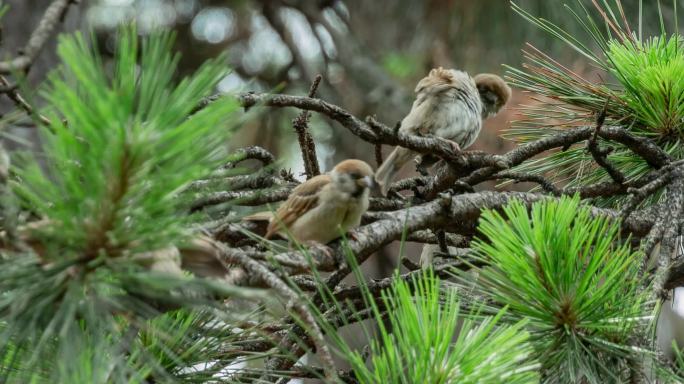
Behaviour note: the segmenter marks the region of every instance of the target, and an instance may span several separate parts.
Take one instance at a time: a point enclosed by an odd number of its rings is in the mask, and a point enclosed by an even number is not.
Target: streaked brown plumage
[[[277,233],[287,237],[291,236],[296,242],[314,242],[323,244],[327,243],[360,224],[361,217],[368,207],[369,201],[369,189],[373,184],[373,170],[368,164],[360,160],[351,159],[338,163],[329,174],[320,175],[310,179],[293,189],[288,199],[279,208],[271,219],[265,237],[269,238]],[[252,215],[258,219],[262,214]]]
[[[268,239],[278,232],[280,227],[284,226],[288,228],[300,217],[316,205],[319,201],[319,194],[324,187],[330,185],[332,179],[330,175],[324,174],[314,177],[294,188],[287,200],[276,212],[275,219],[270,221],[265,237]]]

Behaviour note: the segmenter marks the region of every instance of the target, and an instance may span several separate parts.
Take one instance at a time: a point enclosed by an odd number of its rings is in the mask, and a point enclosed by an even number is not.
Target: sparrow
[[[474,80],[465,72],[453,69],[445,69],[440,67],[431,70],[427,76],[419,81],[415,88],[416,98],[409,113],[400,123],[399,132],[406,134],[418,134],[434,136],[448,140],[456,151],[469,147],[475,141],[481,129],[483,109],[481,98]],[[376,180],[383,195],[386,195],[389,185],[398,171],[417,154],[406,148],[396,147],[378,169],[376,173]]]
[[[493,74],[484,73],[476,75],[473,79],[476,85],[480,98],[482,106],[481,118],[484,120],[496,116],[510,100],[512,93],[511,89],[501,77]],[[416,157],[417,169],[422,172],[424,169],[433,165],[441,159],[429,154],[422,154]]]
[[[279,208],[270,220],[265,237],[270,238],[276,234],[286,237],[291,236],[293,240],[302,243],[310,242],[325,244],[360,225],[361,217],[368,209],[370,189],[374,187],[373,170],[365,161],[350,159],[341,162],[334,167],[330,173],[316,176],[294,188],[288,198]]]
[[[508,102],[512,95],[511,89],[502,78],[494,74],[484,73],[478,74],[473,78],[475,82],[482,104],[482,112],[481,116],[483,120],[495,116]]]

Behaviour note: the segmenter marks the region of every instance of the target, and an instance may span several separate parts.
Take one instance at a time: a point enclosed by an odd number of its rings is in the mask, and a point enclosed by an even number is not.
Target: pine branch
[[[314,316],[311,312],[307,305],[296,292],[264,266],[245,255],[239,252],[234,252],[230,248],[223,247],[223,251],[228,260],[243,266],[252,276],[260,279],[266,284],[284,296],[288,301],[288,307],[292,307],[297,311],[303,322],[307,324],[309,332],[315,343],[317,352],[319,352],[324,366],[326,379],[333,380],[337,377],[336,369],[325,340],[317,323]],[[279,369],[276,367],[267,367],[267,371]],[[289,340],[283,340],[281,344],[286,344],[290,342]]]

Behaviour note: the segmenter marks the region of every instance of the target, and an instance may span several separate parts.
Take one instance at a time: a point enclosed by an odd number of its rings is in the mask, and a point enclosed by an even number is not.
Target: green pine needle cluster
[[[579,59],[587,65],[587,69],[601,71],[590,79],[572,67],[571,63],[561,63],[530,44],[524,53],[526,61],[521,68],[508,67],[508,74],[514,86],[536,93],[534,101],[521,109],[522,118],[507,132],[506,137],[519,142],[526,142],[555,134],[564,129],[581,126],[594,126],[596,115],[605,110],[606,124],[622,126],[638,136],[651,138],[675,159],[684,158],[680,143],[684,136],[684,86],[681,80],[684,73],[683,39],[678,29],[676,13],[677,0],[673,0],[675,29],[671,34],[666,31],[662,9],[657,7],[661,22],[660,33],[653,37],[643,37],[643,3],[639,0],[638,28],[633,28],[621,0],[592,0],[590,7],[583,0],[577,0],[564,6],[570,18],[584,30],[585,35],[576,32],[572,33],[548,20],[539,18],[513,3],[513,8],[526,20],[549,34],[577,54]],[[523,163],[518,169],[548,176],[572,186],[582,185],[611,180],[606,171],[598,166],[583,145],[577,145],[561,152],[554,152],[544,159]],[[645,175],[650,169],[647,163],[620,144],[605,143],[599,138],[599,145],[610,145],[612,150],[607,157],[630,181]],[[622,202],[620,198],[602,199],[601,204],[614,205]],[[656,202],[660,194],[654,194],[645,204]]]
[[[166,313],[147,322],[141,327],[139,335],[132,348],[129,363],[140,376],[149,380],[152,376],[159,381],[178,381],[188,383],[202,383],[226,377],[226,367],[236,363],[235,357],[226,352],[226,347],[245,338],[245,334],[234,331],[236,319],[223,318],[215,312],[204,311],[179,310]]]
[[[669,382],[684,382],[684,353],[677,345],[674,340],[672,344],[674,354],[674,358],[669,367],[666,369],[661,370],[660,374],[663,379]]]
[[[428,270],[407,282],[397,278],[390,288],[382,292],[380,300],[375,301],[367,290],[363,295],[371,307],[379,329],[377,335],[371,337],[367,328],[363,329],[371,340],[368,361],[364,355],[352,349],[340,337],[333,334],[333,338],[342,355],[349,360],[356,378],[362,383],[500,383],[538,383],[537,364],[529,358],[533,351],[527,342],[528,334],[524,329],[525,321],[521,321],[509,326],[500,324],[504,310],[492,316],[480,316],[475,312],[461,313],[459,299],[459,290],[445,286]]]
[[[80,35],[61,37],[58,50],[63,66],[50,76],[47,88],[42,93],[51,108],[45,112],[52,125],[43,131],[44,166],[39,165],[39,159],[32,158],[20,165],[15,190],[28,208],[51,223],[43,232],[46,236],[58,231],[58,236],[50,236],[49,245],[62,248],[50,255],[74,252],[93,259],[101,255],[111,257],[120,256],[127,252],[155,250],[177,240],[183,224],[177,211],[180,204],[177,194],[178,190],[197,178],[207,175],[225,156],[231,114],[237,110],[237,103],[228,100],[213,104],[188,118],[199,101],[210,93],[227,71],[222,59],[208,61],[192,76],[174,84],[178,56],[171,53],[172,36],[166,33],[146,38],[139,48],[136,30],[128,27],[119,34],[112,75],[106,71],[92,44]]]
[[[643,255],[631,251],[629,245],[619,243],[619,224],[604,217],[593,217],[589,208],[581,206],[578,198],[563,197],[558,201],[539,202],[533,205],[529,214],[524,204],[516,201],[505,207],[502,214],[495,211],[484,211],[479,227],[482,237],[474,241],[473,248],[480,260],[489,264],[477,271],[477,284],[482,295],[490,298],[500,307],[508,307],[506,318],[512,321],[529,320],[525,327],[531,334],[530,343],[535,347],[535,356],[542,365],[544,382],[565,383],[588,382],[592,383],[621,382],[631,363],[643,357],[637,348],[629,342],[650,319],[647,303],[639,273]],[[472,273],[461,276],[466,282],[473,278]]]
[[[684,74],[684,39],[677,34],[667,39],[666,36],[654,37],[643,42],[637,40],[611,41],[607,55],[612,65],[610,69],[612,73],[620,82],[624,89],[623,93],[618,95],[633,113],[638,122],[637,127],[643,127],[645,135],[649,133],[657,137],[670,136],[681,138],[684,134]]]
[[[194,75],[176,81],[178,57],[172,53],[173,35],[159,32],[141,39],[133,26],[119,31],[113,65],[104,64],[93,43],[79,34],[60,37],[58,51],[63,64],[51,74],[42,95],[48,107],[42,112],[51,121],[50,127],[41,127],[41,153],[24,154],[17,163],[12,187],[21,205],[41,220],[20,232],[33,251],[4,249],[0,258],[0,382],[62,382],[78,383],[145,382],[179,373],[177,368],[196,361],[212,361],[210,339],[194,340],[201,353],[186,338],[198,334],[200,321],[180,322],[185,335],[163,337],[164,324],[148,321],[173,308],[214,307],[221,305],[220,297],[261,297],[253,291],[179,274],[172,275],[147,268],[157,252],[181,243],[188,234],[188,217],[178,193],[194,180],[207,175],[226,159],[225,150],[238,107],[236,101],[222,100],[192,114],[199,101],[210,94],[228,71],[222,58],[206,62]],[[157,338],[153,344],[143,336],[154,332]],[[178,349],[181,336],[185,350]],[[165,357],[148,358],[162,352]]]

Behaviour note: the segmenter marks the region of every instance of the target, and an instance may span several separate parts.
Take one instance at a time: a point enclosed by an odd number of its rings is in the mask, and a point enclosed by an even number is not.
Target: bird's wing
[[[415,134],[419,129],[422,133],[429,128],[424,127],[427,113],[429,112],[429,106],[425,98],[417,98],[413,105],[413,106],[409,113],[405,116],[400,125],[400,132],[407,134]]]
[[[435,110],[442,102],[441,98],[445,95],[450,96],[454,91],[462,87],[463,81],[471,81],[468,75],[462,72],[453,70],[448,70],[441,67],[430,70],[428,75],[419,81],[415,89],[416,94],[416,98],[409,113],[402,121],[400,130],[404,133],[414,134],[418,132],[422,134],[433,134],[434,128],[429,124],[435,121],[429,117],[436,112]]]
[[[279,207],[273,219],[269,224],[265,237],[269,238],[283,227],[288,228],[300,217],[319,204],[319,192],[332,181],[330,175],[319,175],[295,187],[284,204]]]

